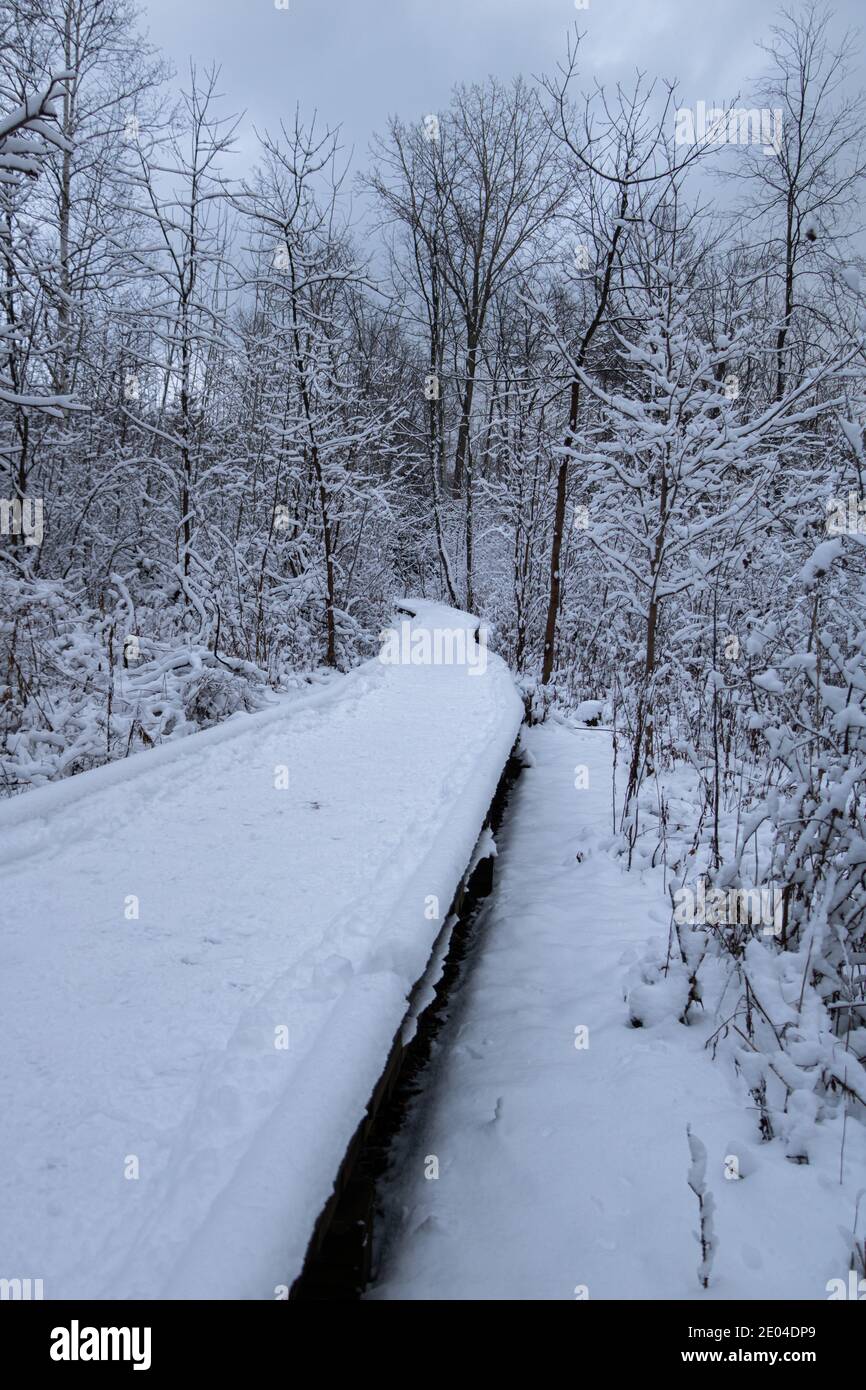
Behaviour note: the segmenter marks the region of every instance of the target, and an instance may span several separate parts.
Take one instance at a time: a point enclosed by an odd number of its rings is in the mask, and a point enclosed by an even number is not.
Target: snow
[[[488,652],[484,672],[462,666],[386,665],[375,659],[308,698],[285,698],[263,713],[235,716],[213,730],[31,792],[0,807],[4,901],[0,1003],[7,1042],[0,1059],[5,1161],[0,1179],[4,1272],[41,1277],[46,1298],[272,1298],[298,1274],[313,1227],[403,1018],[410,987],[423,974],[519,726],[523,708],[504,663]],[[455,626],[451,611],[430,606],[416,624]]]
[[[383,1199],[384,1237],[371,1299],[825,1299],[828,1280],[847,1277],[850,1232],[866,1154],[861,1126],[848,1124],[843,1183],[839,1183],[841,1122],[811,1129],[818,1150],[813,1166],[787,1162],[784,1139],[762,1144],[744,1081],[722,1057],[713,1060],[706,1043],[721,1021],[710,998],[692,1026],[682,1026],[668,1000],[638,1028],[628,1026],[633,1000],[623,997],[654,948],[664,956],[671,910],[658,869],[626,872],[611,854],[611,743],[607,731],[572,728],[552,720],[521,735],[529,756],[500,833],[497,881],[479,924],[479,938],[432,1062],[432,1078],[395,1148]],[[714,1231],[711,1269],[701,1258],[698,1203],[688,1180],[706,1191]],[[578,762],[589,767],[589,788],[576,790],[572,771]],[[430,1156],[439,1158],[439,1179],[428,1178]],[[694,1167],[702,1150],[707,1154],[704,1177]],[[706,1291],[699,1285],[699,1268],[710,1277]]]
[[[64,35],[51,6],[11,3],[0,103],[0,235],[7,288],[0,320],[0,755],[0,859],[6,876],[0,932],[1,1084],[0,1251],[52,1292],[272,1296],[288,1284],[391,1038],[419,1034],[408,1079],[432,1032],[418,1010],[455,974],[447,957],[453,883],[484,855],[478,881],[501,880],[485,955],[465,996],[464,1035],[442,1054],[445,1161],[432,1220],[465,1232],[432,1282],[406,1251],[434,1187],[394,1168],[395,1264],[381,1267],[381,1287],[496,1289],[609,1289],[614,1296],[697,1293],[699,1256],[709,1297],[821,1294],[822,1275],[866,1274],[866,1198],[854,1214],[866,1134],[866,834],[866,265],[847,214],[863,190],[858,113],[841,98],[836,70],[847,41],[796,13],[785,18],[743,83],[782,103],[789,80],[811,95],[786,190],[806,212],[786,265],[779,164],[745,158],[738,210],[720,226],[698,165],[641,115],[645,97],[593,86],[571,139],[559,118],[599,56],[579,38],[533,85],[467,85],[437,118],[397,111],[359,167],[347,171],[337,128],[310,110],[270,135],[239,128],[213,70],[190,65],[183,91],[139,33],[134,6],[85,3],[103,19]],[[490,633],[514,674],[532,732],[516,819],[498,847],[479,822],[520,712],[510,677],[487,656]],[[730,113],[729,137],[757,137],[753,110]],[[427,597],[392,598],[408,586],[478,611],[444,611]],[[376,214],[349,196],[350,171],[371,193]],[[689,1192],[687,1134],[703,1170]],[[719,1179],[729,1155],[748,1180]],[[587,141],[610,159],[575,158]]]
[[[576,718],[584,723],[597,722],[602,716],[604,706],[602,701],[592,700],[586,700],[578,703],[574,712]]]
[[[805,583],[812,583],[827,572],[834,561],[842,554],[843,546],[840,537],[821,542],[815,549],[800,571],[800,576]]]
[[[773,668],[769,668],[766,672],[759,673],[753,676],[753,681],[756,687],[769,693],[784,694],[785,688],[777,673]]]
[[[838,417],[838,422],[847,441],[858,460],[863,458],[863,433],[862,428],[858,422]]]

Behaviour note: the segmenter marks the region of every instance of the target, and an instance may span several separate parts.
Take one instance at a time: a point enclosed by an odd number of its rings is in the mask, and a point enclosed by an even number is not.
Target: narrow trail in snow
[[[851,1207],[840,1187],[823,1181],[819,1168],[788,1163],[781,1144],[762,1145],[743,1080],[705,1046],[719,1020],[711,1007],[686,1028],[666,1009],[648,1027],[631,1027],[624,993],[652,942],[664,959],[670,912],[660,869],[626,871],[611,849],[611,743],[607,733],[551,722],[521,733],[530,764],[520,776],[502,833],[494,889],[483,911],[477,942],[451,1002],[422,1089],[392,1147],[387,1172],[379,1187],[383,1239],[367,1298],[386,1300],[491,1300],[824,1298],[827,1279],[838,1273],[838,1237]],[[688,1185],[687,1123],[707,1146],[719,1246],[709,1291],[697,1283],[696,1200]],[[741,1157],[746,1181],[726,1181],[725,1156]]]

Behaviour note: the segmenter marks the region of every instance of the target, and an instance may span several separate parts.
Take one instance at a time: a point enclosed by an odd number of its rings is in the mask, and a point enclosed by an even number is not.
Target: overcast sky
[[[225,112],[247,111],[240,154],[252,149],[251,125],[273,128],[299,104],[305,118],[316,108],[326,123],[343,125],[343,145],[355,148],[354,168],[364,164],[371,132],[382,129],[391,112],[410,120],[445,105],[454,82],[550,71],[565,51],[566,37],[575,22],[588,34],[582,71],[587,83],[628,78],[638,66],[649,75],[679,77],[684,104],[730,100],[745,87],[762,62],[753,45],[767,34],[779,7],[770,0],[727,0],[721,5],[702,0],[589,0],[588,9],[577,11],[573,0],[288,0],[289,9],[278,9],[274,0],[143,0],[143,26],[183,76],[191,57],[203,65],[215,60],[221,67]],[[857,23],[863,0],[839,0],[834,6],[840,29]]]

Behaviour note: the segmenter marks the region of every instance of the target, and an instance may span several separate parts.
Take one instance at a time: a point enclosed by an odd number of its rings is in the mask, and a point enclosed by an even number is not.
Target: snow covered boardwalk
[[[296,698],[184,741],[28,794],[0,807],[3,914],[0,954],[2,1164],[0,1168],[1,1276],[43,1279],[45,1297],[272,1297],[299,1273],[311,1232],[377,1079],[472,850],[521,721],[522,706],[505,665],[487,653],[481,665],[370,662],[308,698]],[[426,606],[411,633],[468,625],[465,616]]]

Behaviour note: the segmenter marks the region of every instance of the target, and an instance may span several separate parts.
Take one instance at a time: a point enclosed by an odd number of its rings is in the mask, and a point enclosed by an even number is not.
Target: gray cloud
[[[299,105],[306,118],[316,109],[328,124],[342,124],[345,146],[355,146],[356,163],[363,163],[369,138],[395,112],[409,119],[445,105],[454,82],[550,71],[565,52],[567,34],[575,24],[588,35],[582,71],[584,82],[628,80],[637,67],[651,76],[679,77],[684,101],[731,99],[759,71],[762,60],[754,45],[767,35],[779,8],[768,0],[728,0],[720,7],[687,0],[589,0],[589,9],[577,11],[572,0],[289,0],[289,10],[277,9],[273,0],[146,0],[142,18],[152,37],[183,75],[191,56],[200,64],[215,61],[220,65],[227,110],[246,110],[240,152],[250,146],[251,125],[274,128]],[[842,0],[834,6],[839,30],[857,23],[856,0]]]

